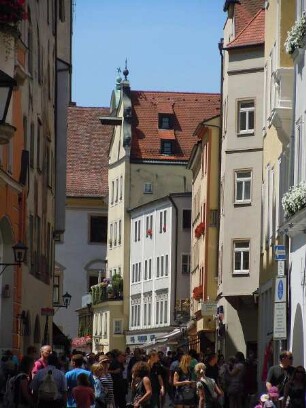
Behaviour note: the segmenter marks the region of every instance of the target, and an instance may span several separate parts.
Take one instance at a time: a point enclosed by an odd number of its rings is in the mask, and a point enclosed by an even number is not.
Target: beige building
[[[125,80],[117,79],[117,86],[112,96],[110,117],[101,118],[102,124],[113,124],[114,129],[109,152],[109,174],[108,249],[107,253],[108,269],[108,278],[120,274],[123,278],[123,299],[105,299],[94,306],[94,338],[97,331],[96,350],[100,349],[125,348],[124,331],[128,329],[129,315],[129,287],[130,277],[129,242],[131,234],[130,227],[130,216],[128,210],[139,206],[155,199],[166,196],[170,193],[191,191],[191,175],[186,167],[193,143],[192,134],[196,126],[201,120],[219,114],[219,94],[180,93],[162,92],[132,91],[125,74]],[[133,232],[138,236],[141,226]],[[121,324],[115,323],[121,319]]]
[[[246,354],[250,351],[257,351],[257,324],[258,312],[253,295],[259,287],[260,255],[261,195],[262,165],[262,132],[264,73],[264,12],[261,0],[243,0],[238,2],[234,1],[226,1],[224,9],[227,13],[227,19],[224,30],[223,73],[223,124],[221,158],[220,227],[218,288],[219,341],[218,348],[227,356],[233,354],[238,350]]]
[[[214,317],[217,311],[217,287],[218,267],[219,209],[220,152],[220,141],[221,129],[220,116],[201,122],[194,133],[198,140],[192,151],[188,166],[192,171],[192,210],[191,263],[191,292],[190,296],[191,304],[191,316],[196,318],[196,326],[189,329],[190,346],[204,352],[208,347],[215,350],[215,341],[216,325]]]
[[[280,232],[280,227],[284,221],[284,214],[281,203],[282,197],[288,188],[289,145],[292,130],[293,94],[293,65],[292,58],[286,54],[284,45],[287,34],[295,19],[295,6],[294,2],[272,0],[266,5],[265,16],[265,84],[263,127],[263,171],[262,236],[262,264],[260,276],[259,295],[259,339],[258,343],[259,349],[259,379],[262,372],[267,370],[267,366],[263,367],[265,350],[271,346],[274,350],[274,360],[272,352],[269,364],[278,362],[278,354],[281,347],[285,347],[285,343],[279,345],[279,340],[273,341],[274,287],[277,274],[278,264],[274,259],[275,255],[274,247],[278,244],[286,244],[284,237]]]
[[[54,260],[54,238],[64,231],[65,185],[65,163],[67,116],[67,110],[70,97],[72,0],[41,2],[30,0],[26,2],[27,18],[16,23],[12,21],[4,37],[0,37],[1,70],[15,78],[16,82],[10,114],[10,122],[15,128],[16,137],[11,138],[5,146],[0,146],[1,171],[7,180],[14,179],[14,188],[18,193],[18,200],[12,197],[11,206],[20,217],[10,225],[1,222],[5,228],[1,231],[1,241],[5,243],[1,256],[2,260],[7,261],[8,244],[20,239],[24,241],[28,248],[27,260],[23,267],[12,273],[12,269],[3,275],[4,280],[10,275],[14,277],[9,284],[11,296],[6,299],[4,307],[0,309],[1,320],[0,333],[6,334],[0,340],[0,348],[10,348],[23,354],[29,345],[39,346],[44,342],[51,342],[51,323],[49,317],[43,317],[44,312],[41,308],[52,308],[52,295]],[[1,32],[5,27],[5,23],[1,23]],[[3,194],[0,201],[4,202]]]

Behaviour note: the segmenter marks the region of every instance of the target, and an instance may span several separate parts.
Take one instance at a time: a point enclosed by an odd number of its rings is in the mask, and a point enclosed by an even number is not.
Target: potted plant
[[[112,287],[115,294],[116,295],[120,297],[123,291],[123,279],[121,275],[119,274],[114,274],[112,278]]]
[[[295,214],[302,209],[306,207],[306,184],[302,182],[296,186],[292,186],[287,193],[285,193],[282,199],[282,204],[286,218],[290,218],[291,217]]]
[[[290,31],[288,31],[287,38],[284,44],[286,52],[289,54],[293,54],[295,50],[299,48],[303,48],[305,44],[306,24],[306,17],[304,13],[303,14],[295,23],[292,27]]]
[[[148,235],[151,239],[152,237],[152,233],[153,235],[152,229],[148,229],[146,232],[146,236],[148,237]]]

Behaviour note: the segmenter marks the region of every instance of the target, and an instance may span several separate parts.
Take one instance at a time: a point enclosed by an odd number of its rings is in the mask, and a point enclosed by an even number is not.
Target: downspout
[[[219,213],[217,231],[217,240],[218,244],[217,251],[217,261],[216,266],[217,278],[219,275],[219,261],[220,263],[219,254],[220,232],[221,203],[221,169],[222,147],[223,123],[223,79],[224,61],[223,50],[224,42],[224,38],[221,38],[219,44],[218,42],[218,47],[220,55],[221,62],[220,85],[220,101],[221,99],[220,108],[220,122],[219,135],[218,158],[219,162],[218,165],[219,177],[218,200]]]
[[[168,196],[168,197],[173,206],[175,210],[176,215],[175,230],[175,251],[174,270],[174,302],[173,315],[173,319],[174,323],[176,321],[177,313],[176,309],[177,295],[177,273],[178,275],[177,266],[178,246],[178,208],[171,195]]]

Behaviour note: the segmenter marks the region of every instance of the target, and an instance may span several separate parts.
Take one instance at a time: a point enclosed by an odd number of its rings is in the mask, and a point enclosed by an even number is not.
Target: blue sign
[[[286,252],[285,245],[275,245],[274,249],[275,251],[275,255],[274,259],[277,261],[282,261],[286,260]]]
[[[283,297],[284,293],[284,288],[283,281],[281,280],[279,280],[277,290],[278,298],[280,301]]]

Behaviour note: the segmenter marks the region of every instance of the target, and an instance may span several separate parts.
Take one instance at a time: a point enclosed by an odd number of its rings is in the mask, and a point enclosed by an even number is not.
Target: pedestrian
[[[184,354],[181,359],[178,368],[174,371],[173,384],[176,388],[174,398],[174,405],[179,408],[186,406],[194,406],[196,403],[196,381],[192,381],[192,375],[190,365],[191,360],[191,356],[187,354]]]
[[[305,408],[306,404],[305,397],[306,399],[306,377],[305,370],[303,366],[297,366],[294,371],[291,379],[287,383],[284,390],[284,407],[295,408]]]
[[[148,355],[148,364],[150,369],[150,373],[149,377],[151,382],[152,394],[150,400],[150,408],[156,408],[154,407],[160,408],[161,404],[161,398],[163,398],[165,394],[165,389],[163,380],[162,375],[162,371],[159,358],[157,351],[153,350]]]
[[[131,385],[132,391],[132,403],[134,408],[144,407],[150,407],[150,399],[152,395],[152,388],[150,378],[149,379],[150,373],[150,368],[148,364],[142,361],[138,361],[133,367],[131,375],[132,375],[132,381]]]
[[[229,359],[229,363],[226,369],[226,373],[228,381],[227,390],[229,401],[229,408],[239,408],[243,406],[244,394],[244,387],[245,365],[245,361],[244,356],[242,352],[237,352],[235,356]]]
[[[80,373],[77,377],[77,386],[73,388],[72,393],[72,395],[76,403],[76,407],[79,408],[90,408],[93,403],[95,398],[94,391],[89,381],[88,376],[88,375],[84,373]]]
[[[111,375],[108,371],[110,363],[110,358],[106,355],[101,355],[99,359],[99,363],[101,368],[101,373],[100,380],[105,391],[106,395],[106,400],[107,408],[115,408],[114,392],[112,376]]]
[[[207,377],[214,379],[214,380],[218,385],[219,383],[219,371],[217,363],[217,355],[216,353],[212,353],[207,357],[206,362],[206,368],[205,373]]]
[[[48,358],[49,356],[52,352],[52,347],[49,345],[43,345],[40,350],[40,358],[35,361],[34,366],[32,372],[32,378],[36,375],[38,371],[46,367],[48,363]]]
[[[125,354],[118,350],[112,354],[114,354],[113,360],[110,363],[108,370],[112,377],[114,390],[114,395],[115,403],[117,408],[126,408],[126,402],[127,384],[123,377],[125,357]]]
[[[285,350],[280,353],[279,361],[280,360],[279,364],[271,367],[268,372],[266,383],[266,387],[267,391],[273,386],[277,386],[279,391],[280,397],[284,396],[284,390],[287,383],[290,379],[294,371],[294,367],[292,366],[293,356],[290,351]]]
[[[206,367],[204,363],[198,363],[195,367],[195,373],[197,377],[197,386],[196,384],[198,394],[199,402],[199,408],[213,408],[217,406],[218,400],[224,394],[221,390],[214,379],[207,377],[206,372]]]
[[[62,408],[66,407],[67,399],[67,382],[64,374],[60,370],[56,368],[58,365],[58,359],[56,355],[52,353],[48,355],[46,368],[39,369],[30,385],[32,389],[33,393],[34,400],[38,402],[37,408]],[[45,384],[48,388],[49,393],[52,387],[52,398],[47,400],[42,397],[42,388],[45,388]]]
[[[65,374],[66,380],[67,380],[68,394],[67,407],[71,408],[73,407],[77,407],[76,402],[73,397],[73,388],[77,386],[77,379],[78,375],[82,373],[86,375],[88,377],[90,385],[94,388],[94,381],[91,372],[82,368],[84,362],[83,355],[81,354],[74,354],[72,357],[71,361],[72,365],[72,369]]]
[[[101,377],[103,372],[102,369],[101,365],[98,363],[93,363],[91,367],[92,375],[93,373],[94,384],[95,404],[95,408],[106,408],[106,394],[101,381],[100,378]]]

